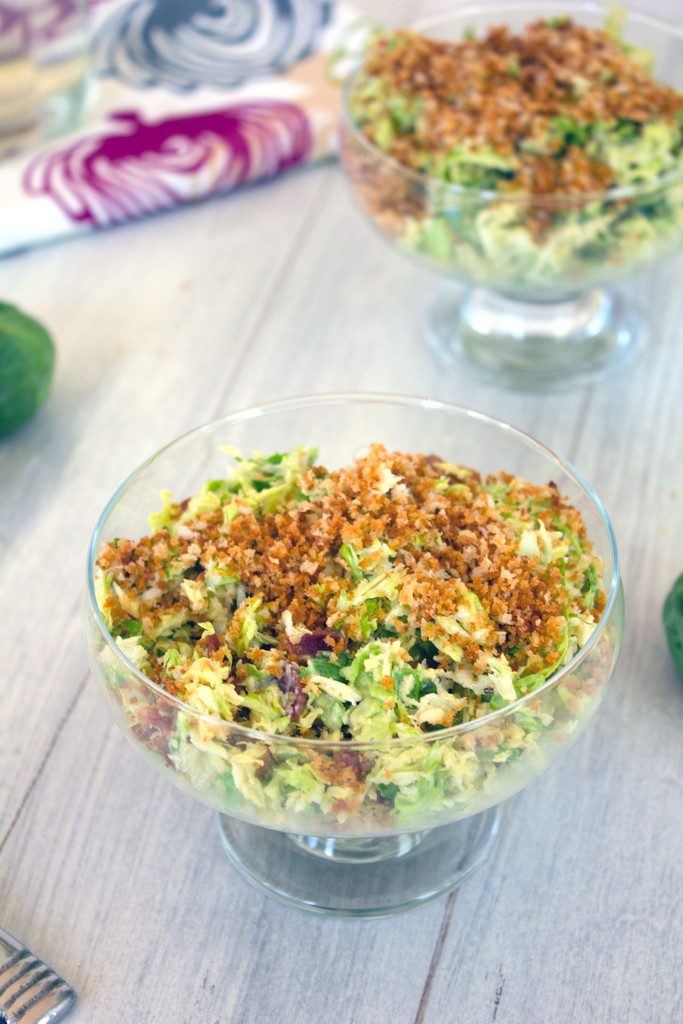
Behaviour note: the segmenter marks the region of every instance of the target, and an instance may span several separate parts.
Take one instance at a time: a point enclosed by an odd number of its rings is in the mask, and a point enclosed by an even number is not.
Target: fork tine
[[[9,1014],[8,1024],[44,1024],[57,1021],[69,1010],[75,999],[75,993],[60,979],[55,977]]]
[[[13,969],[9,973],[5,972],[0,982],[0,1007],[4,1007],[9,992],[22,978],[31,972],[44,966],[44,964],[28,953],[25,957],[18,959]]]
[[[11,956],[7,961],[0,965],[0,987],[10,976],[10,971],[13,978],[14,974],[13,968],[22,960],[26,958],[30,955],[26,949],[20,949]]]
[[[69,1011],[75,1000],[75,992],[51,969],[22,946],[11,936],[0,929],[0,1024],[55,1024]]]
[[[55,978],[54,972],[40,963],[36,968],[17,977],[14,983],[10,985],[2,995],[2,1002],[3,1012],[7,1015],[17,1003],[23,1001],[22,997],[34,991],[48,981]]]

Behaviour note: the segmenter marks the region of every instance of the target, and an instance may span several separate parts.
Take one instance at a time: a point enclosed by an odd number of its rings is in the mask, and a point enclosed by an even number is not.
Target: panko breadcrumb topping
[[[207,482],[201,493],[177,505],[166,493],[164,508],[151,517],[155,532],[138,540],[116,538],[100,551],[99,604],[109,629],[139,668],[170,692],[198,708],[266,731],[350,739],[428,731],[482,715],[534,689],[587,640],[604,606],[599,566],[578,511],[567,503],[554,483],[538,486],[504,472],[484,476],[431,455],[396,453],[374,444],[351,465],[331,471],[316,463],[313,449],[238,460],[233,476]],[[357,765],[330,763],[327,774],[353,774]]]
[[[607,32],[575,23],[568,17],[534,21],[518,34],[505,27],[491,28],[483,38],[469,38],[457,43],[429,38],[408,30],[380,37],[373,43],[355,87],[352,106],[366,135],[398,161],[414,169],[434,173],[439,160],[463,147],[509,159],[509,166],[491,164],[491,170],[498,172],[496,188],[536,193],[597,193],[616,183],[614,170],[604,158],[599,144],[587,145],[593,125],[616,127],[627,139],[650,121],[675,122],[683,111],[683,94],[654,80],[645,66],[647,56]]]

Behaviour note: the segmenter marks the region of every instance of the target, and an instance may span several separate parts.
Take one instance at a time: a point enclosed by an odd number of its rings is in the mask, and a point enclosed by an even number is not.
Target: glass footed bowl
[[[610,287],[647,265],[678,250],[683,239],[683,167],[652,182],[590,194],[542,195],[478,190],[459,186],[408,168],[383,152],[355,125],[350,106],[359,70],[346,81],[341,142],[342,162],[359,204],[375,227],[408,256],[466,286],[463,291],[444,294],[431,309],[427,330],[428,343],[440,363],[490,383],[535,390],[561,389],[593,381],[622,368],[647,340],[647,324],[633,304]],[[483,5],[458,7],[418,22],[413,28],[431,37],[460,42],[465,31],[474,29],[480,37],[491,26],[505,24],[517,32],[532,20],[565,14],[590,27],[602,27],[607,11],[600,4],[556,2],[522,3],[499,0]],[[655,76],[674,87],[683,88],[683,29],[631,12],[624,21],[624,40],[652,51]],[[545,225],[540,237],[528,227],[532,220]]]
[[[569,464],[532,438],[503,423],[461,407],[409,397],[351,394],[291,399],[231,414],[186,434],[157,453],[132,474],[109,501],[94,530],[87,565],[86,627],[91,668],[113,717],[136,749],[173,784],[217,811],[226,853],[247,877],[283,901],[324,914],[378,916],[411,908],[451,890],[485,858],[498,828],[498,806],[542,772],[579,735],[595,711],[614,667],[622,635],[623,611],[615,538],[607,514],[592,489]],[[207,478],[225,477],[226,457],[218,448],[232,444],[244,451],[283,451],[305,443],[319,446],[319,461],[332,468],[347,464],[373,441],[392,449],[432,453],[486,473],[503,469],[542,485],[552,479],[583,515],[588,534],[605,565],[606,608],[594,633],[575,658],[533,693],[478,720],[424,735],[373,742],[310,740],[261,733],[200,712],[173,697],[137,670],[111,637],[100,614],[95,595],[96,559],[103,543],[117,536],[135,538],[149,533],[148,514],[160,506],[160,491],[168,487],[177,501],[195,492]],[[343,779],[348,765],[365,780],[351,794]]]

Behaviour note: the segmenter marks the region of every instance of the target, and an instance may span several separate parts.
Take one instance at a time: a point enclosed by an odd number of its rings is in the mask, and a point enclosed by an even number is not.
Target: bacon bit
[[[136,708],[135,719],[132,730],[136,737],[148,747],[160,754],[167,764],[172,765],[173,763],[168,753],[168,743],[175,729],[175,716],[173,710],[160,700],[150,704]]]
[[[255,774],[259,780],[263,781],[269,773],[274,763],[274,759],[269,749],[265,749],[260,765],[256,770]]]
[[[294,656],[303,661],[322,652],[330,653],[336,634],[328,630],[321,630],[304,634],[296,644],[287,639],[287,648]]]
[[[306,704],[306,693],[302,685],[297,666],[287,661],[284,666],[283,673],[277,680],[278,687],[285,696],[284,704],[288,705],[289,715],[292,721],[298,720]]]
[[[122,565],[126,565],[130,563],[134,557],[135,549],[133,542],[127,539],[123,539],[119,541],[118,548],[119,559]]]
[[[374,763],[371,759],[352,749],[351,751],[336,751],[330,756],[321,753],[313,756],[310,763],[312,769],[321,780],[331,785],[337,785],[357,791],[364,791],[366,777],[372,768]]]
[[[220,638],[215,634],[210,634],[203,638],[203,642],[205,649],[211,653],[216,653],[221,645]]]
[[[364,780],[374,765],[373,759],[355,750],[337,751],[332,755],[333,760],[340,764],[345,765],[353,769],[356,775],[359,780]]]

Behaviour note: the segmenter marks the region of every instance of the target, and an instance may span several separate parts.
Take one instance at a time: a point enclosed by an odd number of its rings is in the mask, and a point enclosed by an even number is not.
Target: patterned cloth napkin
[[[0,162],[0,254],[7,254],[78,232],[98,230],[263,179],[333,152],[340,107],[340,89],[330,75],[330,63],[363,29],[355,11],[329,0],[96,0],[92,8],[95,103],[76,133]],[[77,0],[38,0],[47,7],[68,13]],[[0,32],[7,4],[0,1]]]

